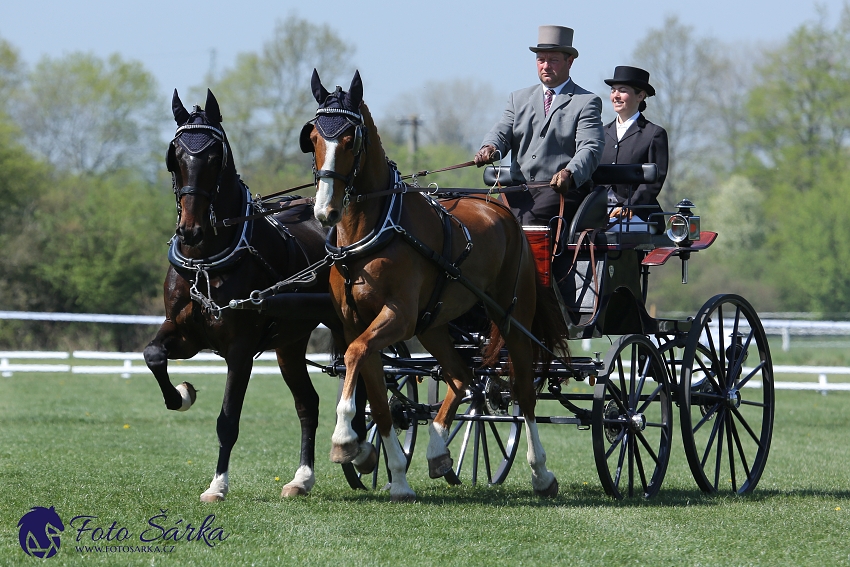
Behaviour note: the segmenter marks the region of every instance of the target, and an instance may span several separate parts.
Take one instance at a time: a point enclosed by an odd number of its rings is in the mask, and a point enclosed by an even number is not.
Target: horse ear
[[[222,118],[218,102],[209,88],[207,92],[207,97],[205,105],[205,112],[207,119],[218,124],[222,122]]]
[[[361,78],[359,74],[359,70],[356,70],[348,92],[348,96],[351,107],[356,110],[359,109],[363,95],[363,87]]]
[[[330,94],[327,90],[321,83],[317,70],[314,68],[313,74],[311,80],[311,86],[313,94],[317,102],[322,105]]]
[[[175,89],[173,94],[172,103],[172,109],[174,118],[178,126],[182,126],[189,120],[190,116],[188,112],[183,105],[183,104],[178,95],[177,89]]]

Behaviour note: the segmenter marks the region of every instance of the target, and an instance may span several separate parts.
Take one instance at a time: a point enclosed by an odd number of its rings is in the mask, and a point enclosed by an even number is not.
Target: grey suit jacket
[[[552,101],[549,114],[545,116],[543,107],[544,87],[540,84],[513,92],[509,97],[506,108],[501,119],[485,137],[482,145],[491,144],[505,155],[509,150],[512,154],[511,172],[514,182],[549,182],[555,173],[565,167],[571,171],[574,184],[578,187],[588,182],[597,166],[605,144],[601,116],[601,98],[570,81]]]

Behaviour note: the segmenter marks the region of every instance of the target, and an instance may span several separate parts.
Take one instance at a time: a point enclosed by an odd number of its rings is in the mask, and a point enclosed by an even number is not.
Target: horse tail
[[[532,341],[534,361],[542,362],[545,371],[553,360],[553,353],[560,351],[559,357],[568,363],[570,355],[567,340],[569,332],[554,290],[541,282],[538,277],[536,284],[536,299],[535,314],[530,331],[546,348],[542,348],[537,342]],[[489,341],[482,350],[482,367],[494,366],[499,363],[501,350],[504,345],[504,340],[496,323],[491,321]]]
[[[542,283],[538,277],[536,284],[537,289],[536,302],[536,308],[531,330],[532,334],[540,340],[547,349],[543,349],[538,343],[533,343],[534,360],[543,362],[545,371],[554,358],[552,353],[556,353],[564,362],[569,363],[570,355],[567,339],[569,331],[553,288]]]

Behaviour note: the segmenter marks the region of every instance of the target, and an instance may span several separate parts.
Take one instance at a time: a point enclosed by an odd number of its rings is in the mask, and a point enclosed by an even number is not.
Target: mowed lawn
[[[318,434],[317,482],[310,497],[283,500],[278,494],[298,466],[299,429],[289,393],[279,376],[255,376],[248,391],[239,439],[230,466],[231,491],[226,502],[205,505],[197,499],[212,477],[217,456],[216,424],[225,378],[202,376],[188,378],[200,389],[198,403],[187,413],[167,412],[152,376],[136,375],[131,379],[110,376],[18,374],[0,381],[0,565],[27,565],[41,562],[24,554],[18,542],[18,520],[34,506],[54,507],[65,524],[59,552],[45,565],[418,565],[848,565],[850,557],[850,393],[777,392],[776,425],[767,469],[754,495],[703,495],[693,482],[681,448],[677,415],[673,457],[659,497],[614,502],[603,493],[596,475],[590,432],[563,425],[541,425],[543,441],[561,488],[558,498],[544,501],[533,496],[523,446],[508,481],[501,486],[453,487],[427,477],[425,427],[420,427],[420,439],[408,479],[419,497],[415,504],[390,504],[387,492],[351,491],[339,467],[328,460],[338,379],[319,374],[313,378],[322,398],[321,426]],[[76,516],[93,516],[82,533],[68,524]],[[203,521],[214,548],[196,537]]]

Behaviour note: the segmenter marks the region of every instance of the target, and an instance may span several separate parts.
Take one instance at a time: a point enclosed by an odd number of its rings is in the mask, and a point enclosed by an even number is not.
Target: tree
[[[650,29],[634,50],[633,57],[636,65],[650,72],[651,81],[658,94],[648,100],[647,117],[665,128],[668,132],[670,165],[664,189],[659,197],[666,210],[685,195],[694,198],[693,193],[695,179],[705,172],[706,159],[716,139],[704,126],[714,123],[712,113],[715,107],[715,90],[708,86],[716,85],[721,67],[717,62],[717,53],[714,48],[715,42],[708,38],[694,38],[694,28],[680,23],[677,17],[667,17],[661,29]],[[680,194],[686,185],[691,191],[688,195]]]
[[[300,173],[309,172],[309,161],[305,161],[298,145],[298,136],[304,123],[313,117],[317,105],[309,89],[311,73],[315,67],[326,84],[347,84],[354,72],[349,60],[353,52],[352,46],[338,37],[328,25],[316,25],[291,15],[286,21],[278,22],[272,39],[265,43],[260,54],[249,53],[239,55],[233,68],[225,71],[219,79],[210,76],[208,82],[221,104],[225,127],[241,170],[249,172],[252,185],[258,177],[270,181],[286,170],[291,161],[301,162]],[[349,71],[348,77],[343,77],[344,71]]]
[[[850,217],[844,204],[850,196],[850,96],[846,89],[850,81],[850,64],[845,55],[850,49],[850,5],[845,5],[841,19],[834,29],[827,25],[825,16],[818,22],[801,26],[779,47],[766,53],[765,63],[756,66],[756,83],[750,91],[746,106],[748,129],[745,139],[746,161],[740,169],[762,193],[764,201],[763,225],[766,236],[763,252],[768,259],[767,272],[789,310],[799,309],[826,312],[850,312],[850,257],[846,244],[846,230]]]
[[[845,5],[841,21],[835,29],[828,29],[824,16],[818,23],[799,27],[782,47],[767,54],[765,63],[756,67],[757,85],[751,91],[746,107],[749,118],[748,151],[748,172],[764,187],[789,182],[800,191],[810,190],[817,184],[822,175],[836,168],[846,167],[850,135],[850,92],[846,89],[850,79],[850,63],[846,56],[850,46],[850,5]]]
[[[16,92],[23,80],[24,69],[17,51],[13,46],[6,41],[0,38],[0,112],[7,112],[7,106],[9,98]]]
[[[94,174],[115,171],[121,168],[136,167],[153,178],[160,165],[159,160],[154,158],[162,153],[160,134],[164,125],[166,105],[159,98],[154,77],[137,62],[126,62],[117,53],[104,61],[90,54],[74,53],[58,59],[43,58],[32,72],[12,115],[20,126],[28,147],[61,170],[76,174]]]

